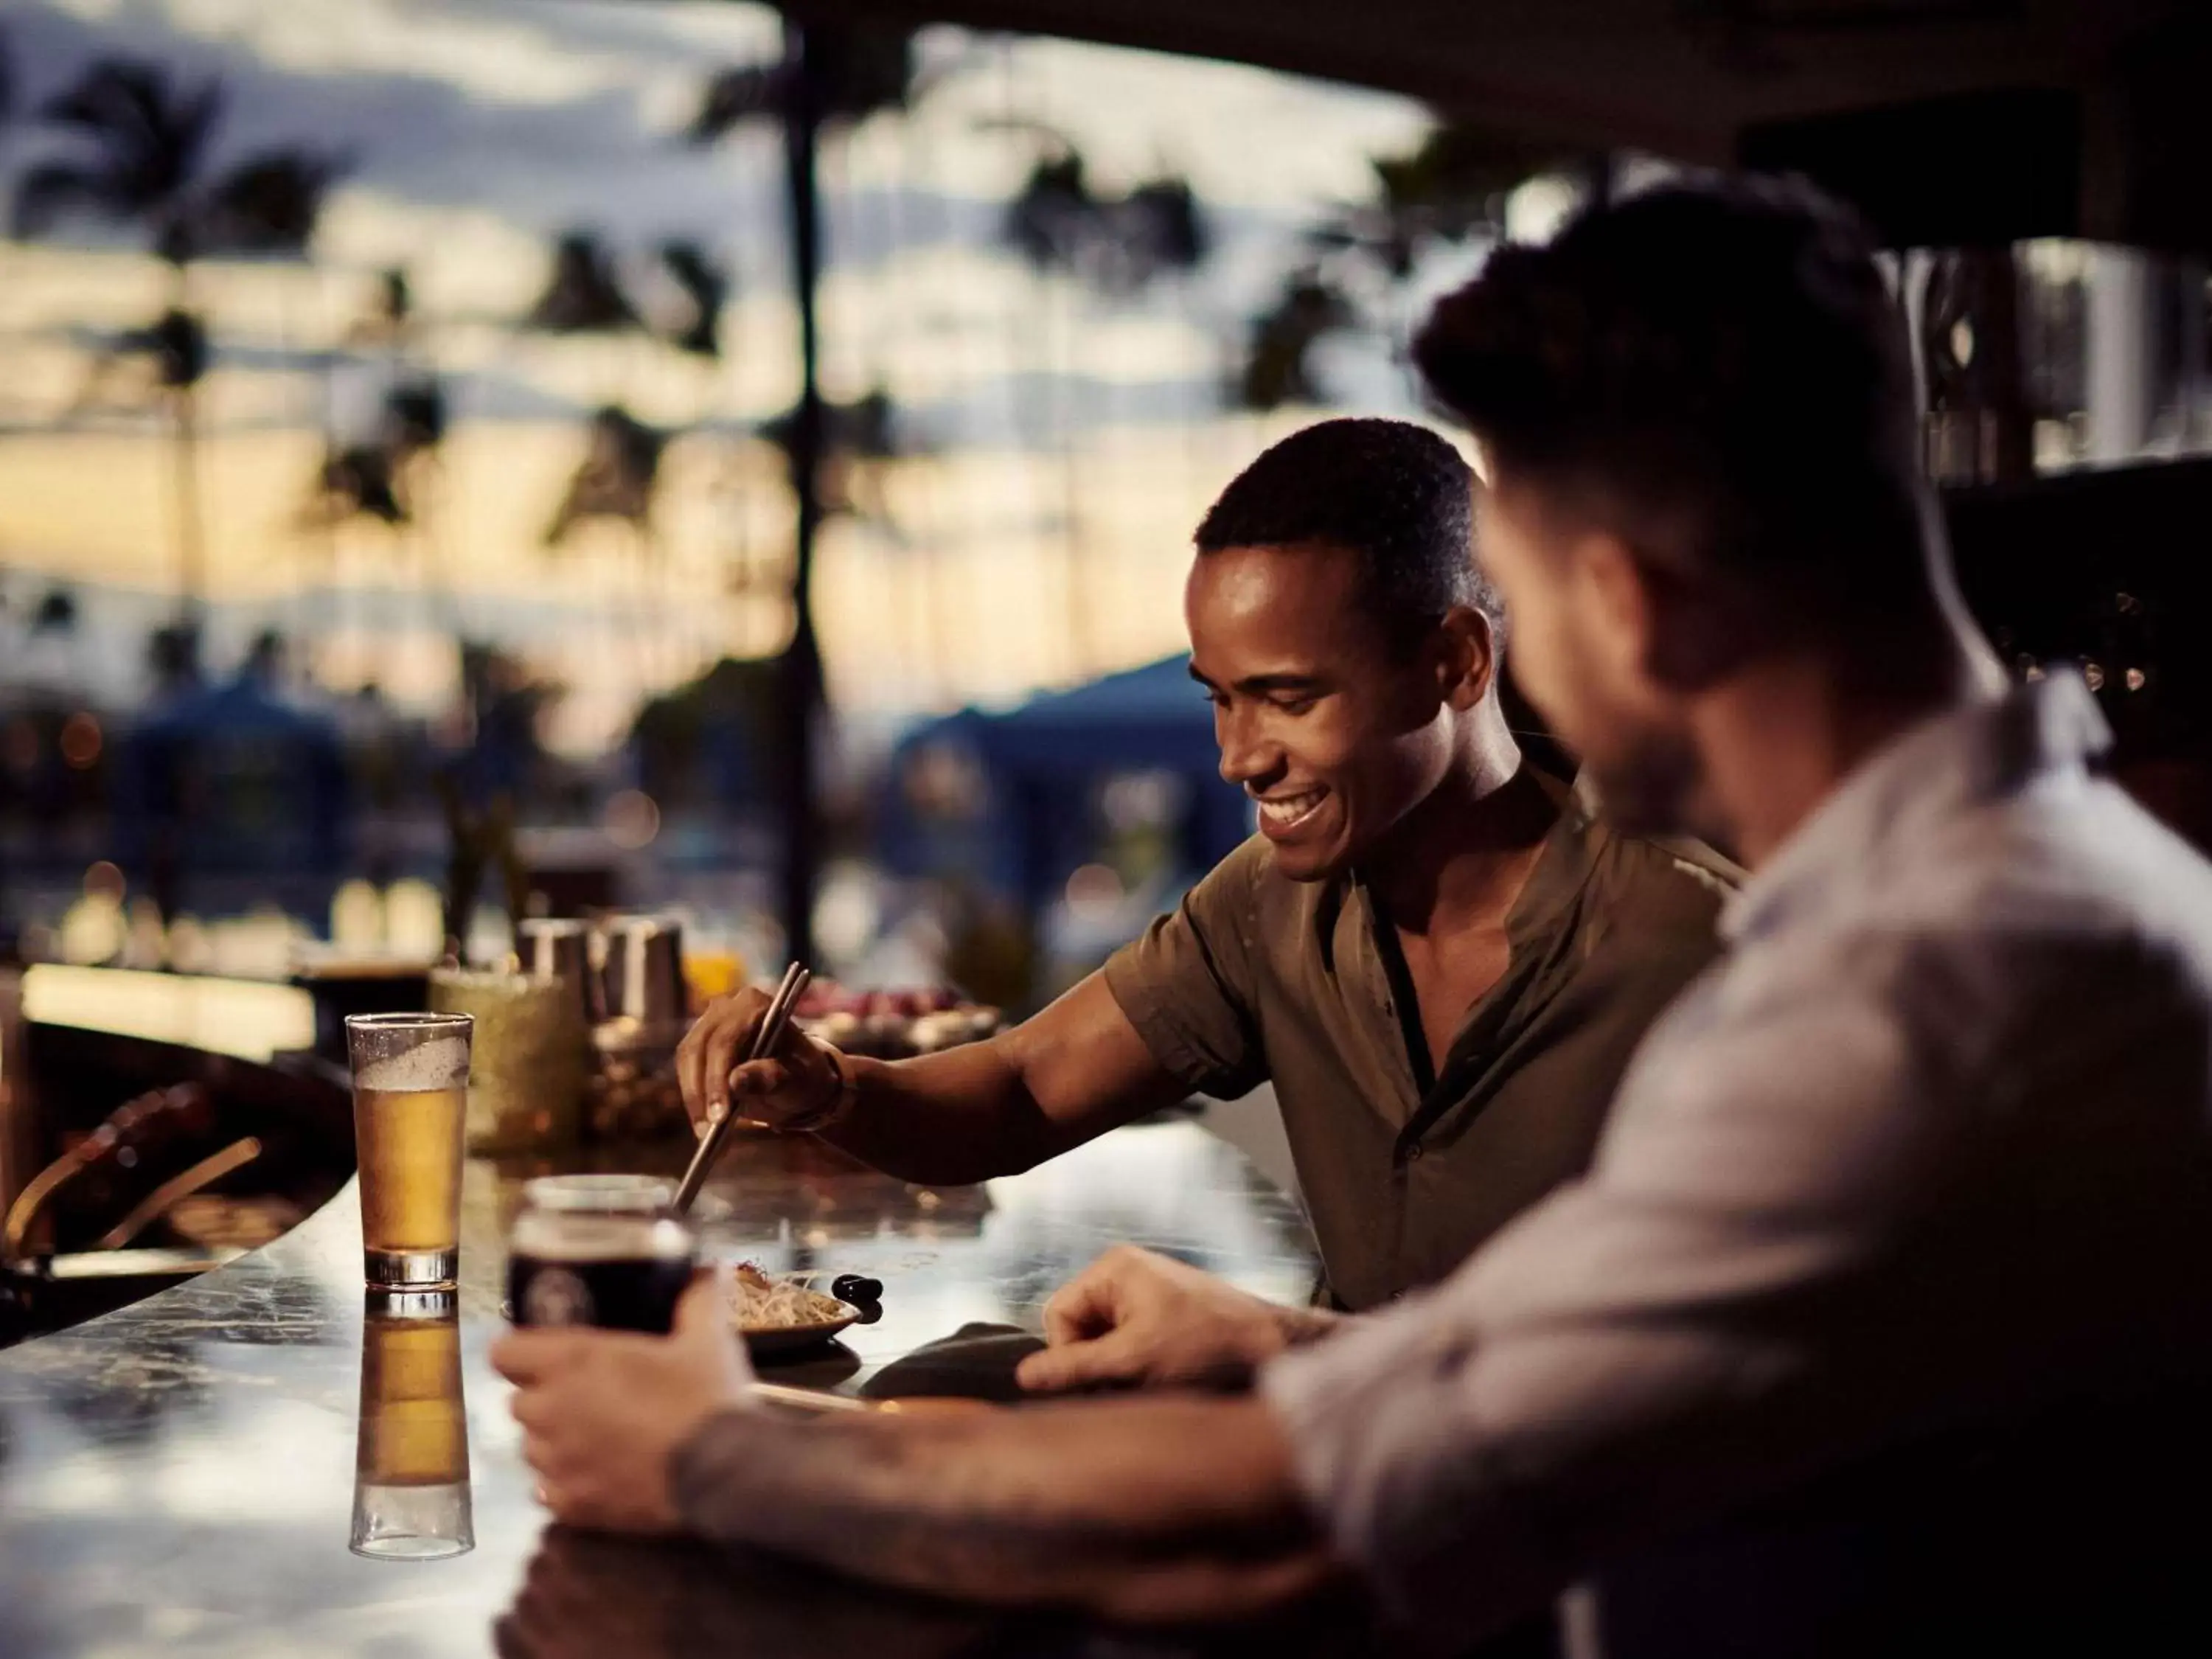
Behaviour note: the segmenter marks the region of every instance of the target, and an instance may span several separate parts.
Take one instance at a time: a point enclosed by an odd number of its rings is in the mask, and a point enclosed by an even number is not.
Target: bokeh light
[[[641,850],[653,843],[660,830],[660,813],[657,803],[642,791],[632,789],[620,791],[609,799],[602,819],[608,838],[616,847],[630,851]]]

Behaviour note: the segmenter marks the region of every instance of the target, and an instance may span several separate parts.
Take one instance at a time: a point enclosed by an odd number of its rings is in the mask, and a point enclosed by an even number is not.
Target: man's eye
[[[1292,715],[1302,715],[1310,711],[1319,700],[1314,696],[1280,696],[1273,700],[1274,707],[1281,712]]]

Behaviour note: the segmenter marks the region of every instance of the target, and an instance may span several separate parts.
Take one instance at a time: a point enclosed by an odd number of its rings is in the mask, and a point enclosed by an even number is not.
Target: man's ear
[[[1437,659],[1438,689],[1445,702],[1457,712],[1474,709],[1492,689],[1498,671],[1495,634],[1488,617],[1475,606],[1456,605],[1448,611],[1438,629],[1443,646]]]
[[[1595,599],[1609,649],[1640,678],[1671,692],[1701,690],[1732,669],[1741,654],[1741,619],[1711,584],[1696,580],[1633,548],[1620,537],[1599,531],[1586,537],[1578,550],[1583,574]]]

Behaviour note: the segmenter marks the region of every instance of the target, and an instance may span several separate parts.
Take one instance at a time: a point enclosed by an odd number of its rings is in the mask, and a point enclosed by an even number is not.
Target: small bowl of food
[[[750,1353],[757,1357],[770,1357],[799,1352],[829,1341],[864,1317],[864,1309],[830,1293],[821,1282],[829,1276],[816,1273],[769,1273],[750,1261],[740,1261],[732,1272],[732,1318]]]

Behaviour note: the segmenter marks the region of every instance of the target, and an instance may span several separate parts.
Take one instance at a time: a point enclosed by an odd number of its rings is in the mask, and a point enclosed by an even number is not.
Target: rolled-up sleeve
[[[1157,918],[1141,936],[1114,953],[1103,969],[1109,988],[1157,1061],[1188,1090],[1223,1098],[1241,1097],[1267,1076],[1253,984],[1254,878],[1268,854],[1264,844],[1247,843],[1191,889],[1175,909]]]

